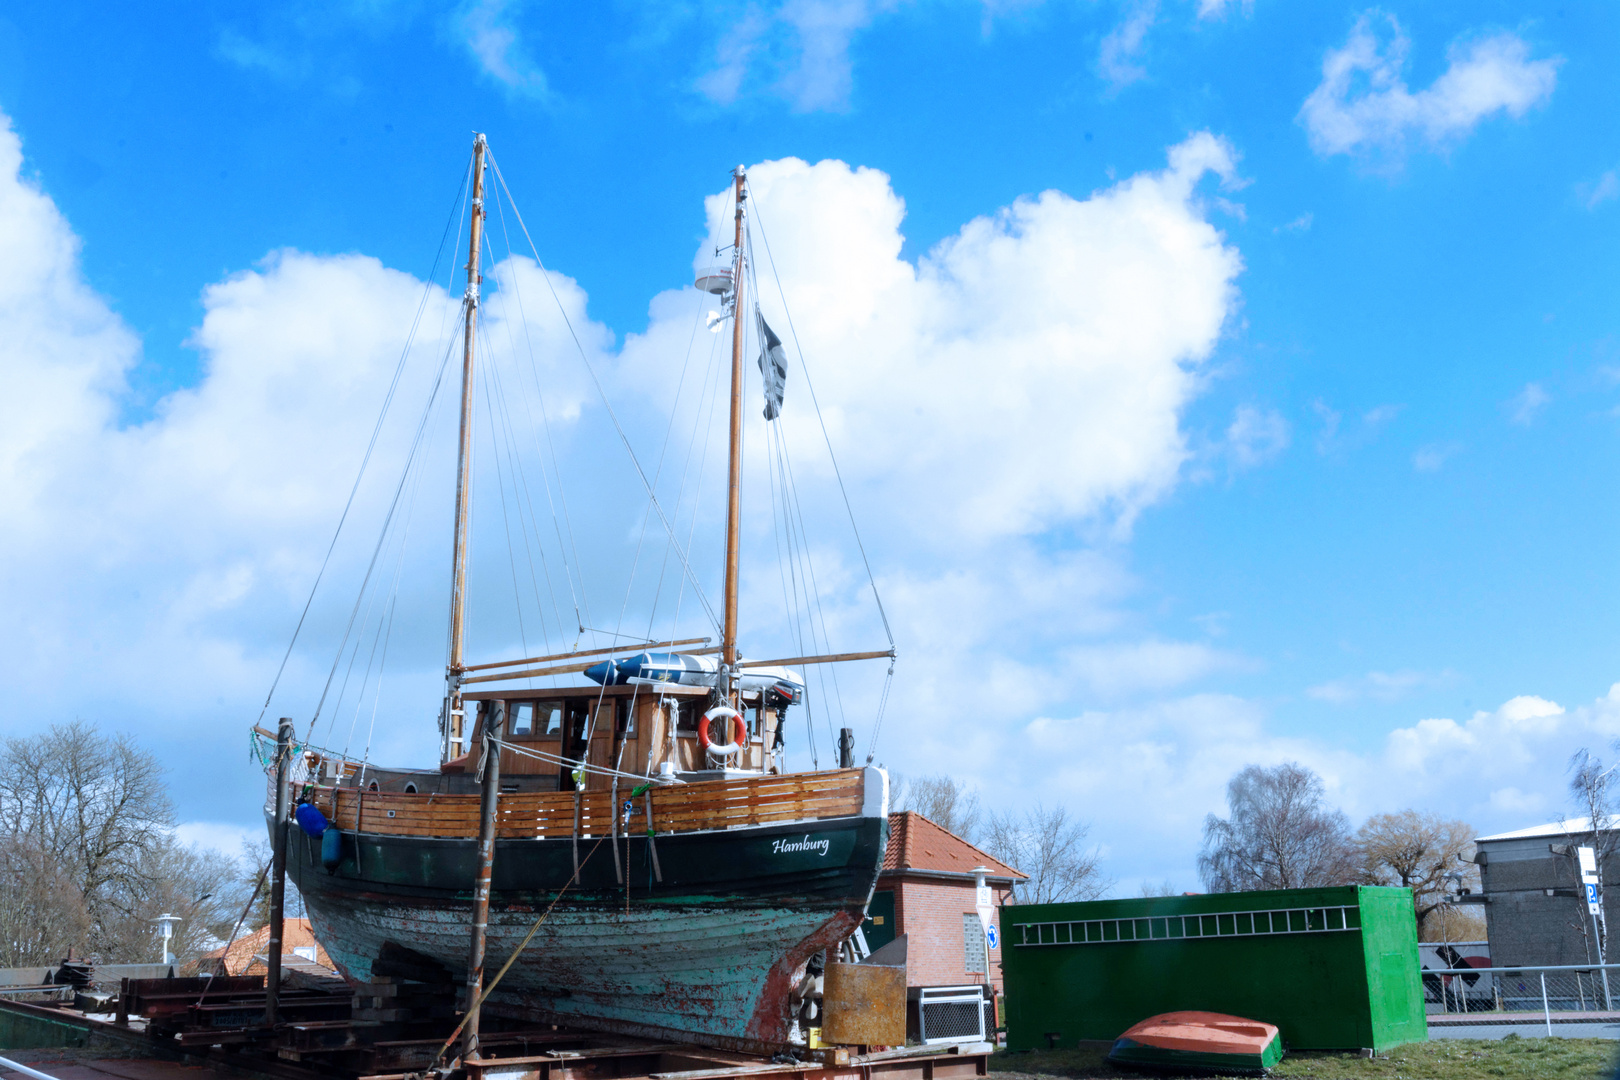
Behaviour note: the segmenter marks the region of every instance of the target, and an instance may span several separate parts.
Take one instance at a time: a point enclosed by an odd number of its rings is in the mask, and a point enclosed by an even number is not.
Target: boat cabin
[[[740,701],[746,736],[741,749],[727,758],[705,752],[698,739],[698,725],[712,701],[709,688],[675,685],[589,686],[525,690],[515,689],[464,694],[467,710],[476,712],[476,720],[466,746],[480,747],[485,727],[498,706],[504,710],[505,730],[500,766],[501,788],[507,791],[574,790],[573,766],[560,762],[584,759],[593,767],[675,781],[709,780],[777,773],[782,707],[769,701],[769,692],[743,693]],[[476,748],[433,771],[368,769],[344,779],[380,791],[472,791],[479,758]],[[591,769],[584,774],[584,790],[605,790],[613,783],[611,775]],[[710,724],[711,739],[718,743],[729,741],[732,733],[718,718]]]

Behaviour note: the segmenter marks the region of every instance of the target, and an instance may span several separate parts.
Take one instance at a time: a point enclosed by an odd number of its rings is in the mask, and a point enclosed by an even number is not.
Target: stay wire
[[[679,408],[695,348],[696,332],[706,304],[703,293],[699,293],[695,308],[686,352],[674,400],[670,407],[670,417],[655,474],[655,484],[660,477],[679,414]],[[670,550],[674,540],[671,536],[666,544],[648,615],[648,641],[652,631],[667,572]],[[678,487],[673,513],[678,523],[687,477],[684,466],[681,481]],[[651,511],[650,505],[644,515],[642,529],[643,535],[650,521]],[[706,379],[699,380],[699,394]],[[690,463],[689,451],[685,465]]]
[[[549,275],[545,275],[548,286],[601,401],[623,445],[667,532],[674,536],[674,529],[659,500],[608,397],[595,367],[591,362],[565,309],[551,284]],[[680,550],[682,564],[712,624],[719,630],[721,624],[698,581],[685,552]],[[533,240],[492,155],[490,161],[499,182],[513,208],[514,215],[530,245],[537,263],[544,268]]]
[[[507,434],[509,470],[513,475],[514,495],[516,499],[520,534],[523,538],[526,557],[543,639],[548,652],[553,650],[545,616],[546,607],[540,595],[539,578],[535,568],[535,549],[539,550],[542,574],[546,579],[560,640],[566,642],[568,634],[564,632],[554,585],[545,555],[544,544],[537,517],[534,513],[532,496],[522,455],[517,450],[517,431],[498,369],[492,366],[498,401]],[[529,349],[530,371],[535,372],[536,392],[540,393],[534,355],[521,293],[519,268],[513,257],[498,197],[495,202],[503,236],[507,242],[507,265],[517,303],[519,320],[522,324]],[[501,308],[501,321],[505,330],[514,365],[518,352],[511,328],[512,318],[506,307],[504,289],[497,289],[493,300]],[[528,388],[520,376],[515,380],[526,410],[529,409]],[[566,572],[567,548],[562,546],[559,526],[559,544]],[[580,622],[577,598],[574,603],[576,625]],[[534,428],[532,410],[529,410],[530,431]],[[528,509],[528,517],[523,516],[525,505]],[[533,545],[529,542],[533,526]],[[542,473],[544,477],[545,467],[542,458]]]
[[[795,346],[800,358],[800,369],[803,374],[829,454],[830,459],[856,542],[868,575],[875,602],[891,648],[895,645],[893,633],[880,596],[872,567],[861,537],[852,506],[832,445],[802,346],[797,336],[796,329],[786,298],[768,241],[768,235],[759,210],[759,203],[756,198],[752,220],[758,223],[768,260]],[[748,183],[748,190],[752,196],[752,186]]]
[[[542,475],[551,507],[554,527],[556,531],[565,577],[568,583],[575,614],[575,622],[581,634],[589,617],[588,599],[585,593],[585,582],[582,568],[580,564],[564,487],[546,404],[545,393],[541,386],[532,338],[518,280],[517,268],[511,260],[512,248],[501,201],[496,191],[495,205],[497,216],[507,247],[514,295],[516,299],[528,351],[529,365],[541,414],[543,429],[552,470],[556,472],[558,494],[563,510],[561,523],[558,519],[556,503],[551,500],[551,475],[546,471],[545,458],[542,459]],[[536,248],[535,255],[536,265],[547,284],[571,334],[573,330],[560,301],[550,283],[549,273],[539,259]],[[568,558],[570,546],[574,553],[574,562],[579,574],[579,587],[576,593],[574,578],[575,570],[569,567]],[[505,190],[505,183],[491,153],[489,159],[496,172],[501,188]],[[533,512],[531,499],[530,514],[538,530],[538,523]],[[568,541],[564,543],[563,534],[564,526],[568,535]],[[507,200],[511,202],[511,194],[506,190]],[[514,202],[513,209],[522,224]],[[575,336],[576,348],[580,344]],[[579,639],[577,634],[575,640],[576,646]],[[531,238],[531,248],[535,247]],[[524,405],[527,409],[527,397]]]
[[[490,388],[492,363],[485,362],[481,386],[484,393],[486,411],[489,416],[489,432],[492,460],[494,461],[504,528],[508,542],[507,546],[514,596],[514,603],[523,655],[530,655],[522,611],[522,598],[518,578],[506,490],[506,477],[501,467],[501,442],[495,430],[497,411],[492,400]]]
[[[693,421],[682,469],[681,481],[677,491],[675,510],[677,525],[684,505],[686,488],[692,476],[693,454],[698,445],[699,430],[704,432],[703,448],[698,460],[698,482],[693,486],[694,498],[692,513],[693,531],[689,533],[687,545],[691,549],[700,499],[702,474],[706,462],[709,439],[712,429],[715,402],[714,395],[715,370],[720,336],[716,333],[712,338],[710,351],[702,377],[699,382],[696,400],[693,406]],[[662,589],[669,562],[670,547],[666,546],[665,555],[661,564],[659,582],[648,622],[648,639],[651,641],[657,613],[656,597],[662,596]],[[679,614],[684,594],[684,579],[679,579],[674,613],[671,622],[671,637],[675,636],[679,623]],[[709,408],[708,427],[704,422],[705,401]]]
[[[421,445],[423,434],[443,383],[452,349],[447,346],[439,371],[409,450],[404,471],[396,488],[380,534],[370,560],[341,642],[338,655],[328,676],[310,723],[309,736],[313,735],[314,727],[322,711],[357,616],[396,511],[414,458]]]
[[[285,670],[332,556],[367,469],[405,368],[420,322],[432,293],[437,270],[450,230],[448,219],[411,326],[358,472],[310,592],[256,722],[261,724]],[[452,217],[457,205],[461,204],[471,170],[470,160],[451,210]]]

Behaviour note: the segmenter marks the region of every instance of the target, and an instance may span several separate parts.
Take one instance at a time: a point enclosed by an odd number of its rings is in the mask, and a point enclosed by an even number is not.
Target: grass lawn
[[[1372,1060],[1352,1054],[1305,1052],[1287,1055],[1270,1076],[1324,1080],[1459,1080],[1466,1078],[1499,1078],[1513,1080],[1607,1080],[1614,1075],[1619,1045],[1611,1039],[1524,1039],[1511,1037],[1501,1040],[1442,1040],[1406,1045]],[[990,1059],[991,1080],[1039,1080],[1142,1076],[1172,1077],[1170,1073],[1147,1074],[1116,1068],[1105,1061],[1105,1048],[998,1053]]]

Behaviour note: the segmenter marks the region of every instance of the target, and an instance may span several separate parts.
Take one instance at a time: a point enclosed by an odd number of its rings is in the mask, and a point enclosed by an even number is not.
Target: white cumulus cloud
[[[695,81],[696,90],[717,104],[730,105],[751,90],[779,97],[798,112],[843,111],[850,107],[854,78],[851,50],[855,38],[879,16],[895,8],[896,0],[783,0],[768,4],[750,4],[740,11],[727,10],[710,65]]]
[[[1369,12],[1360,17],[1343,47],[1328,50],[1322,64],[1322,80],[1298,113],[1315,151],[1323,156],[1384,151],[1398,154],[1412,141],[1441,148],[1463,139],[1482,121],[1500,112],[1517,117],[1550,99],[1556,84],[1561,57],[1532,59],[1530,45],[1515,33],[1503,32],[1457,40],[1448,51],[1448,67],[1430,86],[1413,92],[1403,79],[1411,42],[1393,16]]]
[[[516,22],[517,15],[522,6],[522,0],[473,0],[462,7],[457,16],[457,26],[466,47],[484,72],[512,93],[535,98],[545,98],[549,92],[549,84],[544,72],[528,51]]]
[[[1181,419],[1235,305],[1242,257],[1207,218],[1201,187],[1234,177],[1234,151],[1207,133],[1170,147],[1166,165],[1085,195],[1043,191],[973,220],[916,260],[902,258],[904,203],[883,173],[838,162],[769,161],[750,170],[751,202],[793,307],[783,308],[761,243],[756,248],[765,315],[791,345],[784,435],[805,501],[834,498],[805,377],[807,363],[903,652],[879,760],[929,771],[967,745],[995,756],[983,708],[991,700],[1007,722],[1066,709],[1077,691],[1124,702],[1253,665],[1238,655],[1167,639],[1136,626],[1127,609],[1137,589],[1116,547],[1133,519],[1178,485],[1188,454]],[[73,232],[44,191],[25,179],[19,139],[0,131],[0,243],[17,255],[0,269],[0,486],[10,525],[0,539],[0,595],[15,617],[0,628],[0,646],[30,678],[17,692],[8,734],[49,716],[84,715],[176,749],[191,841],[227,845],[215,822],[252,822],[262,791],[241,747],[323,555],[400,357],[405,370],[347,534],[272,714],[309,718],[440,364],[454,354],[457,297],[365,255],[317,256],[288,249],[202,289],[199,381],[161,401],[148,421],[121,425],[125,373],[140,359],[140,342],[84,281]],[[537,476],[528,477],[538,509],[503,504],[496,439],[509,437],[552,459],[527,386],[545,390],[559,473],[584,468],[566,492],[594,593],[619,606],[643,499],[633,475],[608,475],[598,463],[618,450],[548,293],[556,289],[651,472],[686,345],[710,299],[683,287],[653,298],[648,329],[618,348],[570,279],[515,258],[487,271],[484,318],[489,341],[536,355],[533,371],[486,362],[479,397],[473,647],[483,656],[521,647],[518,629],[496,603],[519,569],[505,564],[502,514],[548,516]],[[425,471],[397,491],[411,547],[382,549],[377,574],[399,584],[388,684],[372,731],[373,697],[357,708],[354,687],[372,678],[365,651],[336,677],[329,702],[346,694],[331,739],[403,762],[431,755],[442,659],[453,412],[439,407],[423,429]],[[780,643],[765,628],[780,616],[764,470],[748,472],[745,605],[755,656]],[[817,571],[838,646],[877,646],[859,551],[838,537],[818,549]],[[847,674],[841,693],[853,701],[881,672]],[[713,545],[703,546],[701,519],[696,571],[712,587]],[[356,616],[374,634],[388,615],[381,606]],[[659,481],[674,507],[677,467]],[[725,210],[718,195],[706,209],[716,227]],[[491,426],[486,401],[511,415]],[[572,611],[546,616],[572,632]],[[980,693],[959,692],[967,672]]]
[[[1550,394],[1540,384],[1532,382],[1528,384],[1506,404],[1510,422],[1520,426],[1530,426],[1552,399]]]
[[[1135,0],[1118,25],[1105,36],[1099,48],[1097,65],[1099,74],[1117,90],[1146,76],[1146,69],[1140,62],[1147,35],[1157,16],[1157,0]]]
[[[1273,409],[1261,409],[1252,405],[1242,405],[1237,408],[1226,435],[1229,452],[1234,463],[1241,468],[1253,467],[1273,459],[1282,453],[1290,443],[1291,427],[1281,413]]]
[[[844,468],[879,487],[888,510],[939,532],[919,540],[951,546],[1037,532],[1057,522],[1108,512],[1124,523],[1174,485],[1187,454],[1178,416],[1199,387],[1198,367],[1215,346],[1235,298],[1241,258],[1204,216],[1195,187],[1206,174],[1234,176],[1234,156],[1223,142],[1203,132],[1170,149],[1168,168],[1136,176],[1082,200],[1051,190],[970,222],[914,263],[901,258],[904,205],[881,172],[834,162],[773,161],[750,171],[752,198],[792,309],[782,310],[775,285],[761,266],[764,314],[774,327],[796,326],[834,446],[858,448]],[[626,342],[625,361],[640,383],[667,395],[689,336],[689,307],[657,300],[649,331]],[[784,433],[798,461],[814,462],[821,438],[802,384],[790,371]],[[724,196],[709,200],[711,231],[720,234]],[[713,258],[705,247],[694,264],[704,266]]]

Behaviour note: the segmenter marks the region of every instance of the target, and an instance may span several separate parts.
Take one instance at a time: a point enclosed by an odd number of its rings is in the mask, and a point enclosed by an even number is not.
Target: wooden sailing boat
[[[481,134],[475,143],[466,291],[448,683],[442,718],[442,763],[438,770],[386,769],[305,748],[295,756],[278,805],[298,804],[286,846],[286,861],[321,943],[348,979],[370,981],[384,956],[467,975],[469,1001],[482,989],[485,958],[499,964],[540,924],[491,999],[536,1018],[593,1029],[706,1042],[748,1051],[779,1050],[793,1043],[808,962],[847,939],[860,924],[881,866],[887,833],[888,778],[880,768],[855,768],[847,750],[836,770],[784,774],[775,750],[783,713],[803,687],[783,666],[892,655],[892,651],[749,664],[739,656],[737,603],[746,190],[741,166],[735,172],[736,240],[729,289],[733,325],[723,637],[717,648],[700,638],[647,643],[636,663],[663,673],[621,678],[626,648],[549,655],[496,664],[464,662],[474,346],[479,313],[486,144]],[[534,676],[585,673],[598,681],[560,690],[503,689],[501,684]],[[711,687],[669,674],[672,661],[713,656]],[[467,1047],[476,1053],[476,1021]]]

